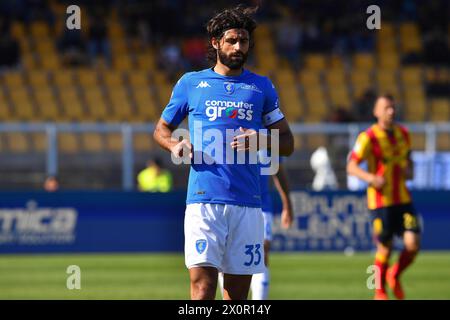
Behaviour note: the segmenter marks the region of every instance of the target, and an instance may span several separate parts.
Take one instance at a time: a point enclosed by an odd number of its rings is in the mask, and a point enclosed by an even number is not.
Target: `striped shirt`
[[[350,156],[351,159],[356,160],[358,164],[364,160],[368,162],[368,171],[378,176],[383,176],[386,182],[380,190],[370,185],[367,190],[368,208],[372,210],[378,208],[401,204],[411,203],[411,196],[406,186],[405,171],[408,165],[411,145],[409,132],[406,128],[399,125],[394,125],[391,131],[382,130],[376,123],[359,135]]]

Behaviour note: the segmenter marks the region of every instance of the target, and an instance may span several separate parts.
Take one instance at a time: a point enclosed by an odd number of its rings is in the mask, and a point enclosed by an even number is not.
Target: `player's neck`
[[[394,123],[390,122],[392,123],[387,123],[380,121],[376,123],[378,124],[377,125],[383,130],[387,131],[392,130],[393,126],[394,128]]]
[[[237,69],[231,69],[225,65],[218,61],[214,67],[213,66],[213,71],[221,75],[226,76],[238,76],[242,74],[243,70],[243,68]]]

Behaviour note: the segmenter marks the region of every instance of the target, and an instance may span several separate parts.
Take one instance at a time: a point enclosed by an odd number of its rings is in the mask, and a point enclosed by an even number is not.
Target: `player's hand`
[[[238,151],[252,151],[256,152],[258,149],[258,134],[256,130],[252,129],[248,129],[241,127],[239,129],[242,133],[242,134],[235,136],[233,140],[230,144],[232,148],[237,150]],[[252,141],[252,143],[249,142]]]
[[[187,139],[183,139],[183,140],[171,148],[171,152],[174,156],[176,158],[183,158],[187,153],[190,159],[191,157],[192,159],[192,145]]]
[[[291,227],[293,222],[293,213],[291,209],[289,208],[283,208],[281,215],[281,225],[283,229],[287,229]]]
[[[384,177],[382,176],[373,175],[369,183],[376,189],[380,189],[384,186],[386,182]]]

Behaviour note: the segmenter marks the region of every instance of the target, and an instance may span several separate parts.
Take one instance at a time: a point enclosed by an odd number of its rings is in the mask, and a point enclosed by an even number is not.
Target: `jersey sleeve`
[[[362,132],[358,137],[356,142],[351,152],[350,156],[350,160],[356,160],[358,164],[364,160],[367,160],[369,154],[370,148],[370,139],[366,132]]]
[[[165,108],[162,113],[161,118],[171,125],[178,126],[184,119],[188,114],[188,95],[186,75],[180,78],[174,87],[172,93],[170,100],[168,104]]]
[[[285,115],[281,111],[279,107],[279,98],[274,85],[272,83],[268,78],[266,78],[267,82],[265,93],[265,100],[263,108],[263,126],[267,127],[283,119]]]

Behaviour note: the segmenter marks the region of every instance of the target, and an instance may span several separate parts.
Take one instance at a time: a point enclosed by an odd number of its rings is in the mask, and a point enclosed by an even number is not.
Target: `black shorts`
[[[370,210],[372,218],[373,232],[375,238],[382,243],[387,243],[391,241],[394,235],[402,236],[405,231],[411,231],[415,233],[420,233],[421,229],[419,220],[414,207],[411,203],[407,204],[397,205],[379,208],[374,210]]]

